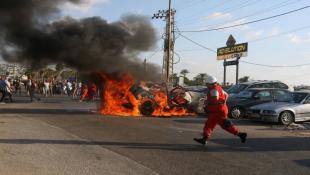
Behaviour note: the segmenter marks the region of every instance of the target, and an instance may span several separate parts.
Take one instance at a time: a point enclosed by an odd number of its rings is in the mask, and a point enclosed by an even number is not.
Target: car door
[[[296,114],[296,119],[294,120],[299,121],[303,121],[310,120],[310,97],[308,94],[308,96],[304,101],[302,104],[295,108],[297,109],[295,109],[297,116]]]
[[[271,90],[262,90],[260,91],[259,91],[255,94],[254,95],[252,99],[246,106],[247,108],[252,106],[260,104],[265,103],[272,101],[272,95]]]
[[[283,102],[288,102],[292,100],[292,96],[290,92],[286,90],[278,89],[274,89],[273,92],[273,97],[274,101]]]

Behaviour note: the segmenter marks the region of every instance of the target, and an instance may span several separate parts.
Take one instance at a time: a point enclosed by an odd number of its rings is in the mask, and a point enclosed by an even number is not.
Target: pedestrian
[[[87,98],[88,92],[88,86],[87,85],[83,83],[81,88],[80,99],[79,101],[81,102]]]
[[[48,82],[50,82],[49,85],[49,95],[51,96],[55,93],[53,92],[54,86],[54,81],[52,80],[50,81]]]
[[[48,80],[44,80],[43,89],[44,98],[45,97],[47,97],[49,93],[50,82],[49,84]]]
[[[208,91],[206,101],[208,113],[208,119],[205,124],[204,126],[203,133],[203,137],[201,138],[194,138],[195,141],[205,146],[207,142],[210,138],[214,129],[217,124],[221,126],[221,128],[232,134],[240,137],[242,143],[245,143],[247,137],[247,133],[243,132],[240,132],[238,128],[228,119],[228,108],[226,104],[226,101],[228,97],[228,95],[217,82],[216,78],[212,76],[208,76],[210,77],[207,77],[206,84],[208,88]]]
[[[95,100],[97,92],[97,87],[95,83],[93,83],[89,86],[88,91],[88,96],[89,100]]]
[[[14,84],[13,84],[15,88],[15,94],[19,93],[20,96],[21,94],[21,81],[19,80],[14,81]]]
[[[4,104],[5,103],[4,100],[6,96],[8,96],[11,103],[13,101],[12,98],[12,90],[10,86],[10,80],[7,78],[5,78],[1,77],[0,84],[0,91],[2,94],[2,96],[0,100],[0,103]]]
[[[32,83],[32,77],[30,76],[28,76],[27,82],[25,88],[26,86],[27,94],[30,95],[30,91]]]
[[[28,81],[28,85],[30,85],[29,90],[29,94],[31,102],[33,102],[34,98],[35,99],[38,101],[40,101],[40,98],[38,97],[36,97],[35,92],[36,92],[36,88],[38,88],[38,86],[35,81],[34,81],[30,78]]]
[[[67,81],[66,84],[66,92],[68,96],[69,96],[73,95],[71,94],[73,89],[72,84],[70,81]]]

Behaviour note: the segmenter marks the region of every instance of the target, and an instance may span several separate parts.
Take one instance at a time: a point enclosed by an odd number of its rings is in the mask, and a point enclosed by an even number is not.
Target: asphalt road
[[[193,142],[193,137],[200,136],[205,118],[199,117],[171,118],[125,117],[119,117],[103,116],[96,113],[97,104],[88,102],[79,103],[63,97],[52,97],[39,102],[31,103],[25,98],[16,98],[15,103],[0,104],[0,174],[164,174],[168,175],[207,174],[275,174],[310,175],[310,130],[290,130],[280,126],[246,120],[234,121],[242,131],[248,132],[249,138],[246,144],[241,144],[239,138],[230,135],[218,127],[207,147],[203,147]]]

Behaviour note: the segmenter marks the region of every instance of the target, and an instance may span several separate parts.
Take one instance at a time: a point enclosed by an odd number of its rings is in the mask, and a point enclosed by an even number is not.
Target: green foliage
[[[75,77],[76,75],[76,71],[70,70],[66,71],[63,71],[61,74],[61,78],[63,79],[67,79],[71,77]]]
[[[65,67],[66,66],[62,63],[58,63],[58,65],[57,63],[55,68],[57,72],[61,72]]]
[[[193,78],[193,80],[191,80],[186,77],[184,79],[184,83],[189,86],[201,86],[205,85],[205,79],[207,78],[208,74],[204,73],[199,73],[198,75]]]
[[[238,81],[240,82],[238,83],[248,82],[250,78],[249,76],[245,76],[241,78],[240,77]]]
[[[186,77],[186,75],[190,72],[186,69],[182,69],[184,70],[181,70],[180,74],[184,76],[182,77]]]

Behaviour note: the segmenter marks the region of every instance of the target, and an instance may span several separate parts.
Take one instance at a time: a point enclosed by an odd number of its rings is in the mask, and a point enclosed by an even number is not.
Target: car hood
[[[251,109],[258,109],[269,110],[273,110],[283,108],[290,108],[295,107],[300,105],[299,103],[285,102],[268,102],[270,103],[259,104],[261,105],[256,105],[250,108]]]

